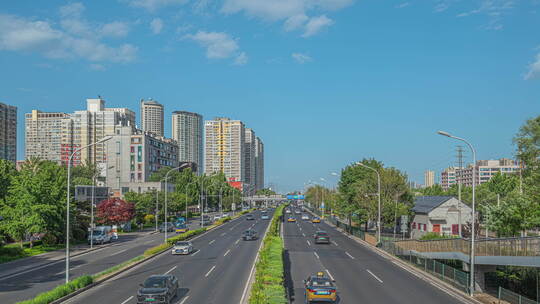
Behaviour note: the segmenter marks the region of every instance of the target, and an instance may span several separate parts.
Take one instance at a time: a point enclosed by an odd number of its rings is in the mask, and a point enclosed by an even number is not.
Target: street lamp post
[[[171,172],[175,170],[178,170],[189,165],[190,164],[185,163],[175,168],[170,169],[166,174],[165,177],[165,197],[164,216],[165,220],[164,229],[165,234],[163,235],[165,236],[164,241],[166,244],[168,235],[167,236],[168,229],[168,225],[167,227],[168,222],[167,215],[167,210],[168,200],[167,202],[168,189],[167,184],[168,186],[168,176],[170,173]]]
[[[68,160],[67,169],[67,188],[66,211],[66,246],[65,269],[66,267],[65,274],[65,279],[66,285],[69,281],[69,275],[70,255],[69,248],[70,226],[70,182],[71,164],[73,156],[77,153],[84,149],[104,142],[112,138],[112,136],[107,136],[96,142],[82,147],[74,150],[70,156]]]
[[[378,194],[377,192],[378,200],[378,210],[377,229],[377,243],[380,243],[381,239],[381,181],[379,172],[375,169],[366,165],[361,162],[357,162],[356,164],[364,167],[375,172],[377,176],[378,186]]]
[[[185,218],[186,216],[186,225],[188,222],[188,194],[189,186],[194,183],[196,183],[196,181],[193,181],[189,183],[186,186],[186,205],[185,209],[186,213]]]
[[[476,173],[476,152],[473,146],[466,140],[462,138],[454,136],[444,131],[438,131],[437,134],[462,141],[468,145],[472,152],[473,157],[472,180],[473,178],[472,187],[472,214],[471,237],[470,263],[470,283],[469,292],[470,296],[473,296],[475,288],[475,281],[474,279],[475,275],[474,271],[475,265],[475,195]]]
[[[95,173],[93,177],[93,186],[92,190],[91,207],[91,215],[90,234],[90,247],[92,250],[93,246],[93,240],[94,220],[94,212],[95,196],[96,178],[98,173]]]

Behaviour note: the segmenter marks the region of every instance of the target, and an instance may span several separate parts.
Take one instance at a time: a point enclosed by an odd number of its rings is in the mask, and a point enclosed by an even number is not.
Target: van
[[[91,231],[88,236],[88,244],[92,243],[95,244],[101,244],[108,243],[112,242],[112,230],[110,226],[98,226]]]

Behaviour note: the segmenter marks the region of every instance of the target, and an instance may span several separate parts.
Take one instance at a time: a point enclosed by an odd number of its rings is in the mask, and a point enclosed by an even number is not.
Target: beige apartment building
[[[476,172],[476,185],[481,184],[487,182],[495,175],[500,172],[502,174],[515,174],[519,173],[520,169],[519,162],[514,160],[505,158],[502,158],[498,160],[481,160],[477,161],[475,166]],[[463,185],[468,186],[472,186],[473,182],[473,165],[469,164],[465,169],[459,170],[458,177],[461,181]]]
[[[60,112],[43,112],[36,110],[32,110],[32,113],[25,113],[25,159],[36,158],[53,161],[59,163],[66,163],[73,145],[72,121],[69,114]],[[77,163],[80,160],[76,159]]]
[[[424,173],[424,186],[426,187],[430,187],[434,185],[435,183],[435,172],[430,170],[426,170]]]
[[[245,182],[245,127],[243,122],[239,120],[232,120],[228,118],[216,118],[213,120],[205,121],[205,153],[204,172],[207,174],[214,174],[219,172],[223,172],[229,181]]]
[[[16,163],[17,145],[17,107],[1,103],[0,102],[0,159],[5,159]]]
[[[156,101],[150,99],[146,101],[145,100],[141,100],[140,110],[142,130],[146,132],[151,132],[159,136],[164,136],[164,106]]]
[[[264,183],[265,185],[264,178],[264,144],[262,140],[258,137],[256,137],[255,142],[255,167],[256,165],[255,174],[255,178],[256,190],[259,190],[264,188]]]
[[[441,184],[442,188],[446,191],[458,182],[457,180],[458,168],[454,167],[448,167],[441,172]]]

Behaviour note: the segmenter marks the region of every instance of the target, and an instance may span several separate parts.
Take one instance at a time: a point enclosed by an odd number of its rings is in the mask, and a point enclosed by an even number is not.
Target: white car
[[[215,221],[216,221],[222,218],[220,216],[219,214],[217,215],[215,215],[213,219]]]
[[[223,213],[223,217],[229,217],[230,216],[229,213]]]
[[[193,252],[193,245],[191,242],[187,241],[180,241],[176,242],[172,249],[172,254],[175,255],[187,255]]]
[[[286,209],[285,212],[286,214],[290,214],[292,212],[288,209]]]
[[[307,214],[303,214],[301,218],[303,220],[309,220],[309,216]]]

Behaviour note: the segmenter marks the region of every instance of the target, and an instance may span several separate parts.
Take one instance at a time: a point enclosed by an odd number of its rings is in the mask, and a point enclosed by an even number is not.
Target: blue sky
[[[358,0],[179,0],[25,1],[0,2],[0,101],[19,107],[18,157],[24,158],[24,113],[33,110],[71,112],[85,107],[85,99],[102,95],[110,107],[128,107],[138,112],[138,100],[152,97],[166,106],[166,132],[170,137],[170,113],[178,109],[198,112],[208,119],[222,115],[242,120],[264,140],[266,149],[266,182],[275,184],[282,191],[302,188],[306,181],[324,178],[331,184],[337,180],[329,174],[365,157],[373,157],[406,172],[412,180],[423,183],[423,170],[439,170],[454,163],[456,142],[434,134],[439,128],[469,139],[475,144],[480,159],[513,157],[512,138],[525,120],[540,114],[540,0],[412,0],[404,1]]]

